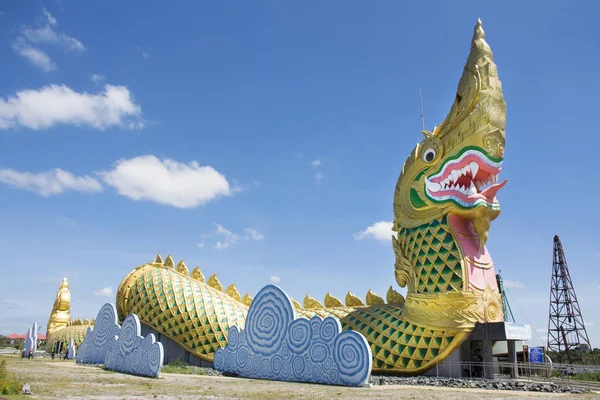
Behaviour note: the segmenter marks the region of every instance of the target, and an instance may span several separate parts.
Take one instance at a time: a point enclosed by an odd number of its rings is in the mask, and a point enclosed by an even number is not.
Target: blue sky
[[[468,53],[474,25],[480,16],[499,69],[508,108],[506,154],[502,176],[510,180],[499,196],[503,214],[493,223],[487,247],[509,285],[512,307],[519,322],[530,323],[546,337],[553,235],[560,234],[593,346],[600,347],[600,311],[596,306],[600,293],[600,218],[594,206],[600,201],[596,165],[600,143],[595,121],[600,104],[600,32],[595,21],[600,7],[592,1],[571,2],[367,2],[179,2],[168,5],[135,1],[98,4],[48,1],[8,2],[0,7],[0,135],[0,251],[3,256],[0,333],[25,332],[34,320],[44,327],[60,280],[68,276],[73,297],[72,316],[92,318],[131,269],[152,259],[158,251],[185,260],[190,269],[199,264],[206,277],[216,272],[224,286],[236,281],[239,291],[255,293],[266,284],[274,281],[300,302],[306,293],[321,300],[328,291],[343,299],[348,289],[363,298],[369,287],[382,296],[394,282],[392,249],[385,223],[360,235],[377,222],[391,221],[394,186],[406,157],[420,137],[419,88],[423,91],[426,128],[439,124],[448,112]]]

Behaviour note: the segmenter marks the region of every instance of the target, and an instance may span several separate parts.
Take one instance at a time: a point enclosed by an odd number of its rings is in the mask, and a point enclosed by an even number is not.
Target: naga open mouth
[[[498,175],[501,170],[502,159],[493,160],[480,149],[471,148],[464,151],[456,158],[448,160],[442,167],[439,172],[425,179],[425,193],[433,200],[438,202],[445,201],[454,201],[460,205],[469,208],[481,205],[486,205],[492,208],[500,208],[496,198],[496,193],[506,184],[507,180],[497,184]]]

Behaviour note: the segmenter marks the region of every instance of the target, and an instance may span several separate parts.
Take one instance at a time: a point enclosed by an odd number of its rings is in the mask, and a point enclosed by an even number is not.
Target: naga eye
[[[423,155],[423,158],[425,162],[429,162],[433,161],[436,155],[436,153],[434,149],[429,149],[425,151]]]

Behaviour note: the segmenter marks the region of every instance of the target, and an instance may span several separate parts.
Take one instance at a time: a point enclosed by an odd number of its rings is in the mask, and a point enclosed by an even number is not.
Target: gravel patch
[[[549,383],[542,383],[515,381],[502,381],[480,380],[460,379],[456,378],[418,377],[402,377],[392,376],[372,375],[369,383],[376,385],[401,385],[430,386],[454,388],[474,388],[494,390],[507,390],[554,393],[563,393],[580,394],[588,392],[583,389]]]

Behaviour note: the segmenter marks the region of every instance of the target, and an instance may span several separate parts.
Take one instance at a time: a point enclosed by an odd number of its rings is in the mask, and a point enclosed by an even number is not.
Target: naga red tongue
[[[497,192],[503,187],[504,187],[507,182],[506,178],[504,181],[498,184],[493,185],[487,188],[483,191],[480,194],[491,200],[495,198]]]

